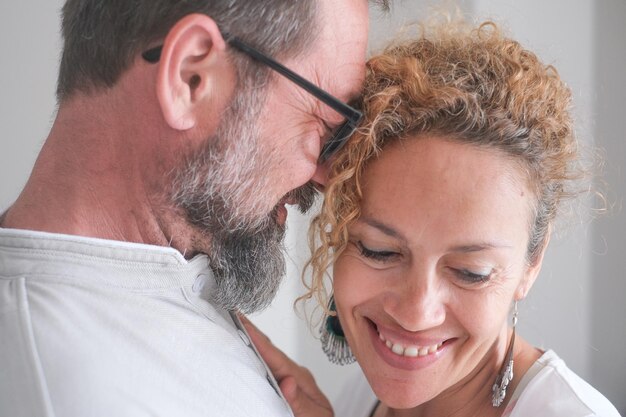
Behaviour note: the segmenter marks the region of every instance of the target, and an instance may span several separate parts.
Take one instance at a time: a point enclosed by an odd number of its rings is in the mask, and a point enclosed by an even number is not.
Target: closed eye
[[[333,124],[326,121],[322,119],[323,120],[321,120],[324,131],[324,136],[323,134],[324,139],[328,139],[332,138],[337,130],[340,126],[340,124]]]
[[[458,278],[465,282],[472,284],[476,284],[488,281],[492,275],[492,271],[486,274],[472,272],[472,271],[464,269],[453,269],[453,273],[454,272]]]
[[[374,250],[370,249],[363,245],[362,241],[358,241],[357,246],[362,256],[376,261],[383,262],[391,260],[394,257],[398,255],[398,253],[391,251],[382,251]]]

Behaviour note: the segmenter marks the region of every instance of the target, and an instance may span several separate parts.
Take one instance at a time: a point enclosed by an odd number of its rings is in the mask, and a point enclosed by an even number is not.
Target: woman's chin
[[[428,387],[427,391],[416,389],[416,384],[391,383],[386,382],[379,384],[371,384],[374,392],[379,400],[389,408],[400,410],[403,409],[412,409],[429,401],[436,395],[431,391],[433,387]]]

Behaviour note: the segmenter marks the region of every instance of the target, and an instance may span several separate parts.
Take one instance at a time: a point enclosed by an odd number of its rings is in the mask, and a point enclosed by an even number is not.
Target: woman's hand
[[[254,344],[274,375],[284,396],[291,407],[296,417],[330,417],[334,416],[331,404],[318,387],[310,371],[306,368],[299,366],[280,350],[273,345],[268,337],[255,327],[247,318],[240,316],[241,321],[245,326]]]

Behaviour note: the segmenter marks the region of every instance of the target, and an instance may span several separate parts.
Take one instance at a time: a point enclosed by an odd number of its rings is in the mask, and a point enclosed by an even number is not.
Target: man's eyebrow
[[[364,96],[364,91],[366,79],[365,76],[356,87],[355,85],[353,88],[348,89],[347,94],[347,102],[352,104],[354,107],[362,103]]]
[[[348,91],[347,96],[347,102],[353,104],[359,100],[360,100],[363,94],[363,93],[362,89],[358,88],[360,89],[356,89]]]

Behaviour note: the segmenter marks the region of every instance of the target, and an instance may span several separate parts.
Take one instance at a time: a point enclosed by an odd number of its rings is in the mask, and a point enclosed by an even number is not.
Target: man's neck
[[[136,124],[143,120],[150,120],[150,116],[142,113],[146,110],[128,103],[120,103],[116,96],[82,97],[62,105],[50,134],[38,158],[28,182],[19,197],[6,213],[1,227],[42,231],[164,246],[172,246],[189,255],[197,251],[192,246],[193,238],[188,226],[171,209],[164,172],[170,172],[175,163],[174,150],[159,148],[159,134]],[[120,111],[119,106],[131,106],[125,111]]]

